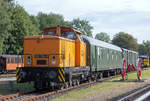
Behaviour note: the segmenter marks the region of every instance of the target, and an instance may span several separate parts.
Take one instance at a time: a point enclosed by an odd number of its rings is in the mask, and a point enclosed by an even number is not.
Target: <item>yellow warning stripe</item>
[[[59,75],[58,77],[61,82],[63,81],[61,79]]]
[[[61,69],[62,73],[65,74],[64,69]]]
[[[20,69],[16,69],[16,74],[18,74],[19,70]]]
[[[19,76],[16,77],[18,81],[19,77]]]
[[[65,82],[64,76],[63,75],[60,70],[59,68],[58,70],[60,75],[64,82]]]
[[[19,77],[19,72],[23,71],[22,70],[22,68],[20,69],[21,68],[17,68],[16,73],[17,74],[16,78],[19,83],[21,80],[20,75]]]
[[[20,77],[18,81],[19,81],[20,83],[21,79]]]

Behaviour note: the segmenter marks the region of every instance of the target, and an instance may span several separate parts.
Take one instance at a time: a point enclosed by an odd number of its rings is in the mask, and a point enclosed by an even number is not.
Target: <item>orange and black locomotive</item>
[[[22,67],[17,69],[17,82],[25,82],[34,81],[35,85],[35,88],[41,88],[49,86],[53,83],[58,86],[63,85],[65,84],[66,86],[71,85],[74,83],[78,83],[80,81],[78,81],[81,76],[81,75],[86,76],[87,76],[87,72],[89,68],[86,67],[86,44],[84,43],[80,32],[72,28],[58,27],[54,27],[52,28],[48,28],[44,30],[43,29],[42,35],[30,36],[28,36],[24,38],[24,67]]]

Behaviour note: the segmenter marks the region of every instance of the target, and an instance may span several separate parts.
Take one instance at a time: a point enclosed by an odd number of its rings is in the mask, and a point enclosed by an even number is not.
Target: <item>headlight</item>
[[[52,79],[56,78],[57,74],[56,71],[50,71],[48,75],[50,79]]]
[[[32,63],[31,56],[28,56],[27,59],[27,63],[25,64],[31,65]]]
[[[54,65],[56,64],[56,57],[54,56],[52,56],[52,59],[51,64]]]

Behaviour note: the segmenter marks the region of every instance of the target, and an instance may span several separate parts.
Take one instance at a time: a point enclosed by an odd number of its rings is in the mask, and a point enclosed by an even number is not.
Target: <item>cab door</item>
[[[75,58],[76,61],[75,62],[76,66],[86,66],[86,44],[84,43],[81,35],[77,35],[78,39],[77,37],[76,42],[75,48],[77,49],[75,49],[76,53],[75,51],[76,55],[76,60]]]

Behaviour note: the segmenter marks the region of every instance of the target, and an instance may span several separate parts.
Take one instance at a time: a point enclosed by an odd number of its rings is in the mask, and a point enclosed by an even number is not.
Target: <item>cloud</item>
[[[61,14],[64,16],[65,20],[71,20],[78,17],[82,19],[90,20],[91,25],[94,26],[93,34],[100,32],[108,32],[111,37],[111,38],[117,33],[121,31],[123,31],[133,35],[136,39],[137,38],[139,43],[140,43],[144,40],[149,40],[150,34],[149,25],[150,27],[150,0],[60,0],[16,0],[19,4],[25,8],[25,10],[31,14],[36,15],[40,12],[48,13],[51,12]]]

